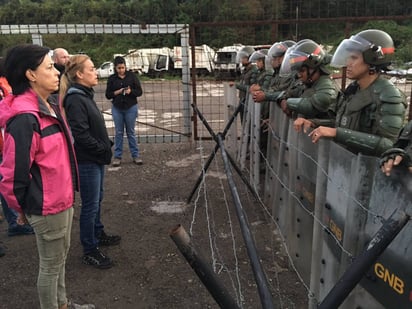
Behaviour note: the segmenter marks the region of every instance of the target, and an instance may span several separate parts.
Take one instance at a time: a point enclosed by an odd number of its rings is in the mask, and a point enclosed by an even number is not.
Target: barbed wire
[[[229,228],[231,237],[233,254],[235,259],[235,269],[236,281],[232,278],[230,270],[220,253],[220,251],[217,245],[213,250],[214,254],[211,254],[211,258],[215,265],[222,266],[219,268],[214,267],[213,269],[216,273],[220,273],[223,269],[227,270],[228,274],[230,280],[238,302],[242,309],[245,300],[241,283],[240,269],[239,264],[239,259],[237,255],[237,249],[232,218],[230,214],[230,210],[228,198],[221,178],[219,178],[220,187],[225,205],[228,218],[228,228]],[[192,217],[191,234],[193,234],[193,227],[196,220],[195,210],[198,206],[201,197],[199,195],[210,194],[207,190],[204,190],[206,181],[206,174],[204,170],[203,172],[202,186],[198,193],[195,203],[197,205],[194,209],[194,213]],[[277,289],[270,283],[274,292],[280,296],[281,308],[283,308],[282,299],[287,298],[290,302],[290,298],[281,294],[280,282],[276,270],[276,281]],[[204,156],[203,152],[204,148],[202,138],[199,141],[200,146],[198,148],[200,153],[200,157],[203,158]],[[212,233],[208,230],[209,243],[211,243]],[[206,214],[206,221],[210,223],[211,218]],[[219,165],[215,161],[216,169],[219,173]],[[204,166],[204,160],[201,158],[202,170]],[[208,198],[204,198],[204,202],[208,202]],[[218,256],[219,261],[216,261],[216,256]],[[268,278],[268,275],[265,271],[265,274]]]
[[[240,306],[244,301],[241,285],[239,264],[237,254],[235,235],[230,214],[229,204],[221,178],[220,181],[220,187],[227,212],[233,252],[235,259],[235,269],[236,281],[232,278],[230,268],[225,263],[220,251],[216,238],[216,234],[214,219],[213,207],[209,207],[207,197],[204,197],[206,218],[208,230],[209,244],[211,251],[211,256],[214,271],[219,273],[223,270],[227,270],[232,286]],[[335,187],[352,201],[357,206],[381,222],[383,217],[367,208],[362,202],[351,196],[344,186],[337,184],[324,168],[317,161],[313,156],[307,153],[292,143],[282,139],[277,133],[275,129],[269,123],[268,127],[271,134],[271,138],[302,155],[315,165],[318,171],[322,172],[331,185]],[[286,238],[274,216],[268,208],[255,183],[252,183],[257,194],[258,203],[275,227],[278,232],[280,241],[283,247],[291,268],[294,272],[302,285],[306,290],[308,295],[308,299],[317,300],[314,293],[299,271],[289,250]],[[313,211],[308,208],[301,200],[298,194],[284,182],[280,176],[271,166],[264,153],[260,151],[255,139],[251,138],[250,140],[258,151],[266,167],[266,171],[272,175],[286,191],[288,195],[294,199],[299,207],[307,213],[313,220],[314,224],[321,226],[324,231],[328,231],[329,227],[323,223],[322,218],[318,218]],[[203,189],[198,191],[198,196],[195,203],[198,203],[200,192],[201,190],[205,196],[209,193],[206,188],[206,171],[203,170],[204,167],[202,138],[200,138],[200,147],[203,178],[201,184]],[[341,251],[350,258],[353,258],[353,253],[346,249],[338,238],[333,232],[326,234],[332,238]],[[275,273],[275,281],[276,287],[269,281],[272,291],[276,291],[279,296],[280,302],[280,307],[283,308],[283,304],[280,283],[277,270]],[[191,232],[195,219],[196,208],[195,208],[191,228]],[[251,175],[251,171],[245,168],[245,173]],[[215,169],[219,170],[217,163]],[[267,272],[263,270],[266,276],[268,276]],[[218,270],[216,265],[220,265]]]
[[[230,232],[232,243],[233,255],[235,259],[235,270],[237,285],[238,286],[237,290],[231,276],[230,277],[232,282],[232,286],[236,294],[238,301],[238,305],[243,309],[244,297],[242,291],[242,287],[240,277],[240,272],[239,261],[237,253],[236,241],[233,226],[229,205],[228,199],[226,195],[226,191],[224,187],[222,179],[218,177],[219,182],[222,193],[227,214],[228,218]],[[215,166],[217,171],[221,170],[220,169],[216,159],[215,162]]]
[[[268,122],[268,127],[270,130],[274,139],[281,143],[282,143],[291,148],[300,154],[307,158],[314,163],[319,170],[324,174],[330,183],[334,185],[339,191],[343,192],[346,196],[363,210],[377,219],[381,222],[385,219],[377,213],[372,211],[362,204],[362,202],[358,200],[354,197],[350,195],[348,191],[344,189],[344,187],[337,184],[324,168],[309,154],[305,152],[298,147],[291,143],[280,138],[280,137],[275,131],[272,126]]]
[[[190,229],[190,234],[193,235],[193,227],[196,220],[196,210],[199,203],[201,192],[203,192],[205,203],[205,211],[208,230],[208,237],[211,250],[211,259],[214,273],[220,274],[224,268],[228,275],[237,300],[238,305],[243,308],[244,299],[240,277],[240,273],[239,260],[237,254],[237,250],[232,221],[230,214],[228,202],[223,184],[220,179],[221,188],[227,211],[231,237],[233,254],[235,259],[235,267],[236,283],[231,274],[230,269],[225,262],[216,243],[216,240],[213,240],[210,221],[213,220],[213,210],[212,212],[212,220],[208,213],[211,208],[208,207],[207,190],[205,190],[206,186],[206,172],[204,169],[204,148],[201,137],[199,143],[200,163],[203,176],[201,182],[201,187],[199,187],[197,196],[195,200],[195,206],[192,217],[192,221]],[[219,262],[216,257],[216,256],[218,256]],[[215,230],[214,234],[217,234]],[[220,266],[218,270],[218,265]]]

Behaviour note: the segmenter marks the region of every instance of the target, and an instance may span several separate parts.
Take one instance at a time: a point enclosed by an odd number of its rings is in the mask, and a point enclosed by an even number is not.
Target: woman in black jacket
[[[115,142],[113,166],[119,166],[121,162],[123,150],[123,138],[125,129],[132,158],[134,163],[140,165],[143,163],[140,157],[135,134],[135,126],[138,113],[137,97],[142,96],[142,86],[134,73],[126,70],[126,65],[124,57],[117,56],[114,60],[115,73],[108,78],[106,92],[106,98],[112,101],[112,115],[115,126]]]
[[[91,59],[85,55],[76,55],[71,57],[67,64],[65,72],[61,79],[60,96],[64,98],[63,104],[74,141],[74,146],[77,158],[80,182],[80,195],[82,203],[80,218],[80,237],[83,248],[83,263],[100,268],[109,268],[113,265],[111,259],[102,253],[98,247],[102,246],[117,245],[120,241],[120,236],[106,234],[100,218],[103,195],[103,189],[105,165],[110,164],[112,155],[111,147],[112,143],[108,136],[104,119],[94,100],[94,94],[93,87],[98,84],[97,72]]]

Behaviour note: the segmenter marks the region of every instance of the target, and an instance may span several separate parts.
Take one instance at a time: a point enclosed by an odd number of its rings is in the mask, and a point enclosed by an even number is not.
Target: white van
[[[104,62],[97,70],[98,78],[107,78],[114,73],[114,67],[113,62]]]

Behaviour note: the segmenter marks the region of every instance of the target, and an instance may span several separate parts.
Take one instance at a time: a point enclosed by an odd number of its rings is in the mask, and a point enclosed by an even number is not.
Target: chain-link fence
[[[226,107],[223,101],[223,87],[225,82],[236,79],[239,73],[235,55],[241,46],[248,45],[253,46],[257,49],[268,48],[275,42],[288,39],[297,40],[306,38],[305,33],[315,33],[315,37],[310,38],[324,45],[325,49],[333,49],[328,44],[334,40],[333,35],[340,31],[342,37],[348,36],[352,30],[366,22],[367,17],[340,18],[333,19],[329,17],[321,19],[304,18],[295,20],[228,22],[159,25],[87,24],[21,25],[1,25],[0,30],[3,35],[14,35],[31,34],[34,43],[42,44],[48,35],[71,35],[75,33],[81,35],[100,35],[105,34],[117,36],[128,35],[151,35],[168,37],[175,36],[175,46],[133,46],[132,52],[124,55],[128,63],[128,68],[138,72],[143,88],[143,95],[139,99],[139,116],[136,126],[139,142],[176,142],[190,139],[209,138],[208,133],[204,132],[193,112],[190,104],[194,104],[202,111],[216,133],[224,129]],[[111,103],[104,97],[105,81],[103,78],[96,89],[96,100],[104,113],[109,131],[113,134],[113,124],[111,120]],[[397,86],[411,101],[410,75],[389,76]],[[410,19],[408,15],[391,17],[400,21]],[[127,58],[135,54],[133,62]],[[305,9],[302,3],[298,4],[301,10]],[[154,54],[153,49],[163,50]],[[222,43],[222,33],[226,40]],[[338,81],[343,86],[348,83]],[[396,72],[404,75],[408,72]],[[339,77],[340,71],[334,74]]]

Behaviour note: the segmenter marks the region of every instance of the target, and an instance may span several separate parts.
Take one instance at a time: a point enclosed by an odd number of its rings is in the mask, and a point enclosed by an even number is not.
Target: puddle
[[[184,202],[164,201],[160,201],[156,202],[152,202],[151,210],[155,212],[163,214],[164,213],[180,213],[185,211],[188,206],[188,204]]]
[[[199,154],[195,154],[178,161],[176,161],[174,160],[166,162],[166,165],[170,167],[185,167],[189,166],[195,161],[200,159],[200,155]]]

